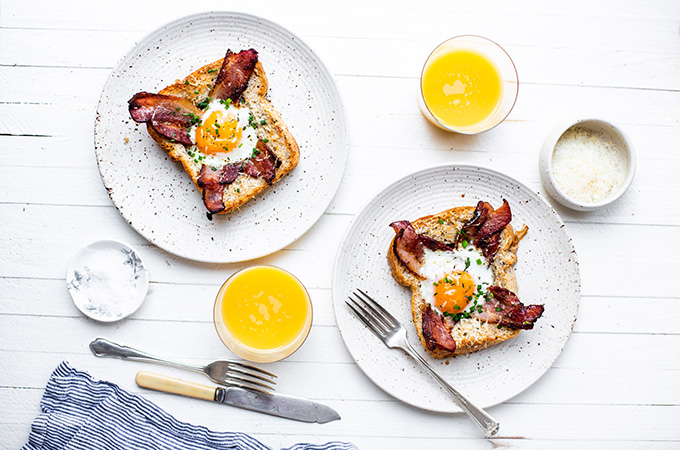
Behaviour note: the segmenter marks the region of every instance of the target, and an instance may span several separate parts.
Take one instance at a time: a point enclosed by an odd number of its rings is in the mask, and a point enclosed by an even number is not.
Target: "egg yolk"
[[[210,155],[218,155],[222,153],[227,153],[235,149],[241,141],[242,131],[238,125],[238,121],[235,115],[220,110],[216,110],[209,115],[196,130],[195,140],[197,146],[202,153]]]
[[[475,286],[474,280],[468,272],[462,271],[454,271],[436,283],[434,300],[436,305],[442,312],[446,312],[454,314],[462,312],[468,304],[474,294]]]

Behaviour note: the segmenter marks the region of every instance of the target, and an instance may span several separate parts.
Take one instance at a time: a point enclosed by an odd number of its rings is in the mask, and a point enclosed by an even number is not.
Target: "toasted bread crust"
[[[280,115],[273,107],[266,97],[268,82],[262,64],[258,60],[246,88],[242,95],[246,106],[251,110],[256,123],[264,120],[267,124],[258,126],[256,133],[259,139],[268,139],[267,144],[282,164],[277,168],[272,184],[278,181],[297,166],[300,154],[298,145]],[[182,80],[177,81],[161,90],[159,94],[178,96],[189,100],[196,105],[208,97],[224,60],[220,59],[197,70]],[[224,190],[224,202],[225,208],[220,214],[232,212],[269,186],[266,180],[240,174],[234,183],[227,185]],[[197,184],[202,163],[197,163],[189,156],[186,146],[176,143],[154,131],[148,124],[147,129],[152,138],[166,151],[172,159],[181,163],[198,189],[202,192],[202,188]]]
[[[499,343],[516,336],[520,331],[503,326],[499,327],[495,324],[486,323],[474,317],[462,319],[453,326],[452,335],[456,343],[456,350],[452,352],[440,349],[429,350],[426,344],[422,327],[422,313],[429,303],[423,297],[420,290],[420,279],[400,261],[394,251],[396,236],[390,244],[387,257],[393,278],[402,285],[410,288],[412,292],[411,307],[413,318],[417,333],[424,348],[436,358],[444,358],[473,352]],[[422,217],[411,222],[417,233],[426,235],[441,242],[448,243],[454,242],[459,230],[473,217],[475,207],[457,207],[433,215]],[[496,285],[517,292],[517,282],[513,267],[517,260],[516,253],[518,244],[528,230],[526,225],[516,233],[509,223],[501,233],[501,243],[491,265]]]

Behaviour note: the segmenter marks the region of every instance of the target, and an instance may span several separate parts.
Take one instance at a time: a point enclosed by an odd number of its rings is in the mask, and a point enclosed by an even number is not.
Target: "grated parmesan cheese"
[[[557,142],[553,153],[552,166],[552,172],[558,187],[565,195],[579,202],[590,204],[599,202],[608,196],[624,182],[626,171],[626,158],[615,145],[611,138],[600,132],[596,132],[576,127],[572,127],[563,134]]]

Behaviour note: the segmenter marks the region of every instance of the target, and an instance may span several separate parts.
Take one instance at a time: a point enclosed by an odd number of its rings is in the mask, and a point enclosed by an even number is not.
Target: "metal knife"
[[[253,392],[245,389],[232,387],[211,387],[146,371],[139,371],[136,376],[136,383],[141,387],[158,391],[176,394],[225,404],[280,417],[306,422],[325,423],[340,419],[339,414],[333,409],[325,405],[306,399],[277,394],[265,394]]]

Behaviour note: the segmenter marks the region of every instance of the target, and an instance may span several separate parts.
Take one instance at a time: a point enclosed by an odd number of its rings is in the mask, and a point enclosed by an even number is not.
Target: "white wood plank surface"
[[[352,441],[362,449],[470,448],[555,449],[680,449],[680,296],[674,284],[680,270],[680,3],[675,0],[516,1],[311,1],[200,4],[173,0],[99,2],[28,0],[0,0],[0,406],[0,448],[18,449],[25,443],[49,374],[62,360],[146,397],[179,419],[218,430],[247,432],[276,450],[300,442]],[[405,405],[386,394],[361,372],[344,346],[333,315],[331,281],[335,253],[348,226],[366,202],[392,182],[416,170],[439,164],[477,164],[504,172],[547,198],[538,174],[538,153],[545,135],[558,120],[575,116],[601,117],[619,124],[633,140],[638,156],[637,174],[629,191],[612,206],[590,213],[573,212],[548,199],[562,218],[577,250],[582,279],[582,297],[578,318],[564,352],[536,385],[488,411],[503,424],[497,438],[485,440],[463,414],[434,414]],[[299,240],[279,252],[246,264],[207,264],[188,261],[156,248],[130,228],[111,202],[99,176],[93,146],[94,117],[101,90],[113,66],[140,39],[169,21],[213,8],[257,14],[288,28],[313,48],[335,78],[350,126],[350,153],[341,186],[323,218]],[[315,314],[311,336],[297,354],[270,367],[279,375],[279,391],[324,402],[340,411],[343,420],[323,425],[310,425],[140,389],[134,383],[134,374],[148,365],[93,357],[86,345],[99,335],[164,356],[202,364],[232,356],[218,339],[211,321],[213,300],[221,283],[234,271],[255,263],[275,264],[296,274],[310,290]],[[450,36],[469,33],[486,36],[500,43],[515,60],[520,79],[519,99],[506,122],[479,136],[454,135],[434,128],[418,113],[418,74],[430,50]],[[138,312],[122,322],[106,325],[84,318],[72,303],[63,281],[69,258],[83,245],[100,238],[120,239],[139,248],[152,276],[148,297]],[[163,372],[198,382],[209,381],[199,375],[168,368]]]

